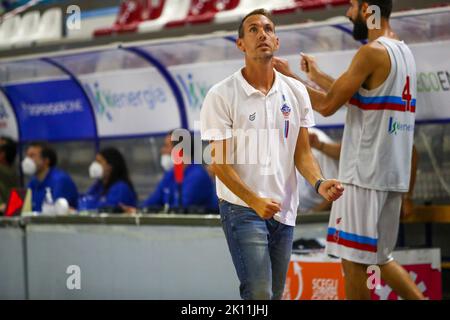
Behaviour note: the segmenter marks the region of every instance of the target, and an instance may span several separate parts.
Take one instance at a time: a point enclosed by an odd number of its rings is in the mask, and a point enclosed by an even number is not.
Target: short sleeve
[[[213,140],[224,140],[232,137],[232,120],[230,107],[218,93],[210,90],[204,100],[200,114],[201,139],[210,141]]]
[[[305,86],[301,84],[301,96],[302,100],[300,112],[300,125],[301,127],[305,127],[307,128],[315,126],[314,112],[313,111],[309,95]]]

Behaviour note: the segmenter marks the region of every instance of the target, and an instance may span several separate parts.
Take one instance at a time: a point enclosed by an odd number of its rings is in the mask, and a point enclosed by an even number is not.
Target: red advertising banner
[[[341,265],[340,260],[327,257],[322,251],[307,255],[299,255],[293,254],[289,266],[283,299],[288,300],[345,300],[344,277]],[[426,297],[432,300],[442,300],[442,279],[440,261],[440,249],[422,249],[420,250],[406,250],[394,252],[394,257],[407,271],[418,287]],[[400,299],[394,291],[381,280],[380,284],[376,288],[372,290],[372,300],[396,300]]]

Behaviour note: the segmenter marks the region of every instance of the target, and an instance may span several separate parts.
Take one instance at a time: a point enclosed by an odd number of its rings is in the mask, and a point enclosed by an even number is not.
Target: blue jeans
[[[282,298],[292,248],[293,234],[294,227],[282,224],[273,219],[265,220],[258,216],[253,209],[233,204],[220,199],[219,206],[222,225],[235,268],[240,282],[240,295],[243,300],[267,300],[271,299],[278,300]]]

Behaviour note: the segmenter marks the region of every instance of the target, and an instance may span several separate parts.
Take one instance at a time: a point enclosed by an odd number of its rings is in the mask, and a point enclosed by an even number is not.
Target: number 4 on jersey
[[[410,93],[410,78],[411,77],[407,76],[406,81],[405,87],[404,87],[402,95],[402,99],[406,101],[405,111],[411,111],[411,103],[412,97]]]

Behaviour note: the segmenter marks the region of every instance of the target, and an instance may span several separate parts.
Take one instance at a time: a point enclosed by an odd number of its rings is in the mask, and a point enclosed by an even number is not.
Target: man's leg
[[[401,205],[402,201],[402,194],[398,193],[390,192],[379,219],[378,230],[380,236],[379,239],[378,250],[380,254],[378,260],[379,262],[390,261],[379,266],[381,271],[381,276],[392,289],[400,296],[404,299],[424,299],[424,297],[403,267],[393,260],[391,254],[395,247],[397,241],[400,218]],[[387,253],[386,257],[382,254],[385,252]]]
[[[381,275],[382,279],[403,299],[414,300],[426,299],[412,280],[406,270],[395,261],[391,261],[383,265],[380,265]]]
[[[232,258],[240,283],[240,294],[242,299],[247,300],[268,300],[272,298],[272,274],[268,243],[269,234],[265,220],[261,219],[252,209],[235,205],[221,201],[220,206],[220,211],[223,228]]]
[[[273,295],[272,299],[276,300],[280,300],[283,295],[286,280],[286,276],[292,251],[293,233],[294,227],[282,224],[271,218],[267,223],[270,235],[269,242],[269,247],[272,270],[272,287]]]
[[[344,272],[345,278],[345,286],[346,298],[349,300],[370,300],[371,296],[370,291],[367,285],[367,281],[368,277],[367,272],[367,265],[357,263],[343,259],[342,260],[342,264]]]

